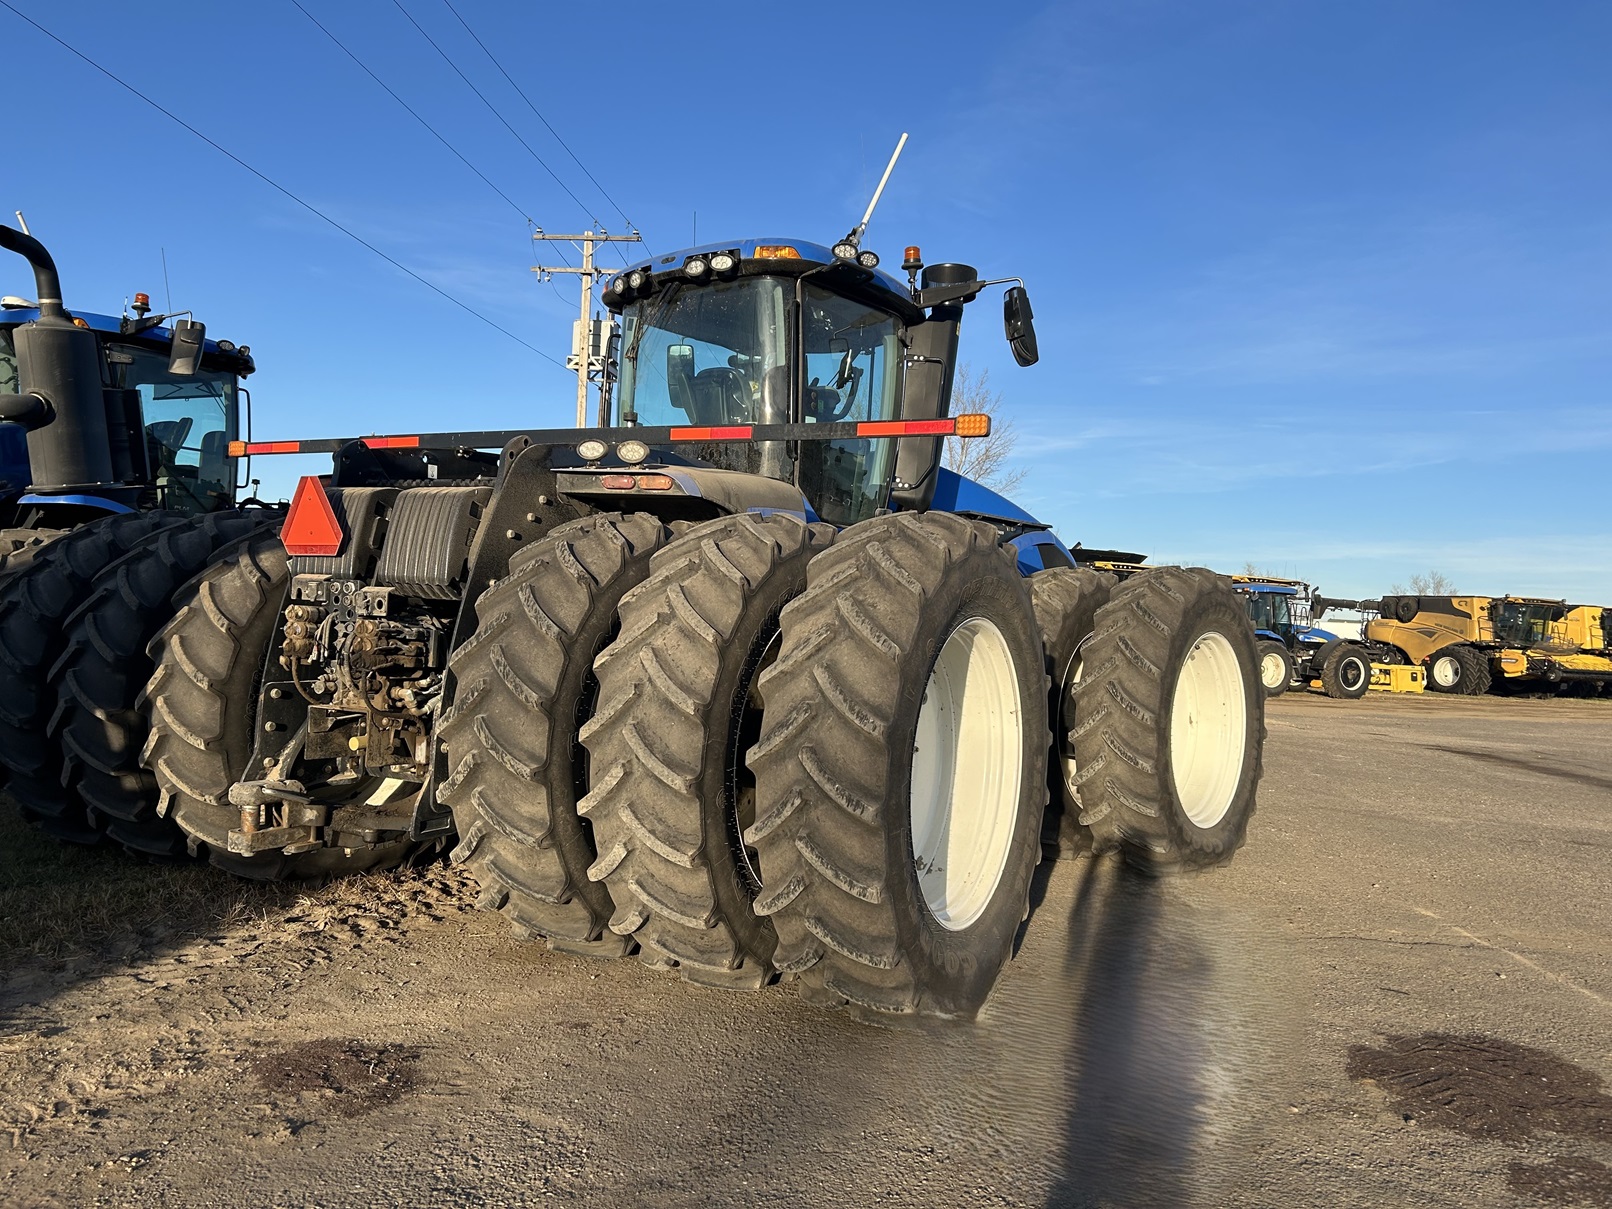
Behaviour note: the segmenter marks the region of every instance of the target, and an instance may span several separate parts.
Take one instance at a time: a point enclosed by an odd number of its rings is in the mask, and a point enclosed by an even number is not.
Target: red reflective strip
[[[287,553],[296,556],[331,556],[339,554],[344,534],[318,476],[303,476],[299,481],[281,531],[282,541]]]
[[[247,443],[244,450],[248,454],[271,454],[294,453],[299,452],[301,443],[297,441],[288,441],[284,442],[269,442]]]
[[[420,436],[401,436],[399,437],[374,437],[364,438],[363,442],[367,447],[376,449],[393,448],[416,448],[420,446],[421,440]]]
[[[862,422],[857,425],[858,436],[870,437],[885,436],[949,435],[955,432],[955,422],[951,419],[873,422]]]
[[[728,427],[694,427],[674,428],[670,429],[670,440],[675,441],[742,440],[752,439],[753,426],[732,426]]]

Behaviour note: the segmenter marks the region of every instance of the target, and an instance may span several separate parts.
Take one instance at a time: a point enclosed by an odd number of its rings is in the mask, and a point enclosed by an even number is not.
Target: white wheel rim
[[[1243,770],[1246,743],[1247,707],[1244,683],[1235,648],[1223,634],[1211,631],[1200,636],[1184,659],[1176,683],[1170,721],[1169,751],[1175,793],[1187,818],[1197,828],[1212,828],[1225,817],[1237,794]]]
[[[1266,654],[1261,662],[1261,672],[1263,685],[1268,689],[1280,687],[1284,679],[1284,662],[1280,655],[1273,651]]]
[[[1455,686],[1460,678],[1460,666],[1457,660],[1451,656],[1446,656],[1435,659],[1432,669],[1433,680],[1439,685],[1446,688]]]
[[[993,900],[1007,864],[1019,812],[1022,779],[1023,719],[1016,665],[1003,634],[990,620],[976,617],[963,622],[946,638],[930,676],[917,721],[909,802],[913,859],[919,887],[931,914],[946,930],[959,931],[975,924]]]

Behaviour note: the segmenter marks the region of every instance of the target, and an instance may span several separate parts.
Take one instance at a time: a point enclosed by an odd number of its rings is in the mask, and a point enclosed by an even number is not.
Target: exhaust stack
[[[0,246],[27,259],[33,268],[38,294],[39,318],[16,329],[14,339],[19,373],[19,395],[0,395],[0,419],[17,423],[26,428],[33,493],[56,493],[86,489],[113,490],[124,486],[114,475],[107,402],[104,397],[99,342],[94,332],[76,325],[64,308],[59,276],[52,257],[41,243],[29,235],[0,224]]]

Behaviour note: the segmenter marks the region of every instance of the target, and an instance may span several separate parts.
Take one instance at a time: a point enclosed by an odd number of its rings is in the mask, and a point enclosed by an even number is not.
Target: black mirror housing
[[[1039,359],[1038,347],[1033,322],[1033,313],[1027,292],[1022,286],[1012,286],[1006,292],[1004,298],[1004,331],[1016,361],[1022,367],[1034,365]]]
[[[205,323],[180,318],[174,322],[169,365],[169,372],[178,376],[192,376],[199,372],[205,341]]]

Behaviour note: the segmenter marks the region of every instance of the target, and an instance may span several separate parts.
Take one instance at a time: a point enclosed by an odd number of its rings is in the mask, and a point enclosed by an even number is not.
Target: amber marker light
[[[955,417],[955,435],[964,438],[973,438],[989,436],[991,429],[991,416],[983,413],[965,413]]]
[[[787,245],[759,245],[755,251],[755,259],[801,259],[800,254],[795,247]]]

